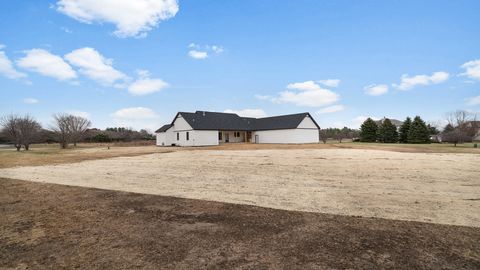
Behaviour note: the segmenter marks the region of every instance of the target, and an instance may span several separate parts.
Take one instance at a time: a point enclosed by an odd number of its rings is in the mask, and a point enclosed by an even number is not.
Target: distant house
[[[241,117],[233,113],[227,113],[200,111],[194,113],[188,112],[178,112],[171,123],[163,126],[156,131],[157,143],[158,146],[199,146],[218,145],[221,143],[236,143],[240,142],[263,143],[289,143],[293,144],[310,143],[319,143],[319,126],[309,113],[303,113],[261,118]]]
[[[400,128],[403,123],[402,121],[394,119],[388,118],[391,121],[391,123],[397,127],[397,129]],[[375,121],[377,125],[383,124],[383,121],[384,123],[385,119],[387,119],[386,117],[383,117],[383,118],[377,121]]]

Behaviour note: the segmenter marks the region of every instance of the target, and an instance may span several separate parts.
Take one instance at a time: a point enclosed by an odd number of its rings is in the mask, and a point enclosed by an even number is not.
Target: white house
[[[222,143],[253,142],[251,143],[282,143],[286,144],[319,143],[319,126],[309,113],[303,113],[262,118],[257,118],[241,117],[236,114],[230,113],[209,112],[203,111],[196,111],[195,113],[185,112],[178,112],[173,120],[171,124],[164,125],[156,131],[157,146],[201,146],[218,145]]]

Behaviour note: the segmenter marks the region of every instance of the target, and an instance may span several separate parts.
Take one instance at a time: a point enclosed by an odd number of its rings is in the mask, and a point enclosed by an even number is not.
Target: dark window
[[[218,135],[219,140],[222,140],[222,132],[219,132],[219,137]]]
[[[186,132],[186,139],[188,142],[189,138],[189,132]]]
[[[177,140],[178,142],[180,135],[179,137],[179,133],[177,133]]]

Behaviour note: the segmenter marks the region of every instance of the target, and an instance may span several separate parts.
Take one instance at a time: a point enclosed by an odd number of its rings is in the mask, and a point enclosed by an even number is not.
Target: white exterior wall
[[[179,115],[174,121],[173,126],[165,132],[158,133],[156,134],[157,142],[157,146],[170,146],[174,144],[178,146],[197,146],[218,145],[218,131],[213,131],[193,130],[191,126]],[[187,141],[186,135],[188,131],[189,135],[189,139]],[[177,133],[178,135],[178,141],[177,138]]]
[[[318,132],[318,128],[310,117],[306,116],[298,126],[297,128],[308,128],[317,129]]]
[[[299,128],[295,129],[271,130],[261,131],[257,131],[252,133],[252,140],[257,143],[271,143],[288,144],[315,143],[319,143],[319,133],[318,129],[302,129]],[[255,141],[257,137],[259,141]]]
[[[173,130],[174,128],[172,127],[167,130],[168,131],[157,133],[156,134],[156,145],[159,146],[171,146],[174,141],[174,135],[175,137]]]
[[[194,133],[194,142],[193,142],[195,146],[197,146],[218,145],[219,144],[218,137],[218,131],[202,130],[195,130]]]
[[[158,132],[160,133],[156,133],[156,145],[159,146],[166,146],[166,142],[165,137],[166,139],[166,133],[164,132]]]

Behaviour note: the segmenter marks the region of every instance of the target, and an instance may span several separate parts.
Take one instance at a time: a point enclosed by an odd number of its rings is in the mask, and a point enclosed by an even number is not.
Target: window
[[[179,137],[179,133],[177,133],[177,140],[178,142],[180,135]]]
[[[189,138],[189,132],[186,132],[186,139],[188,142]]]
[[[222,132],[219,132],[218,138],[220,139],[218,140],[222,140]]]

